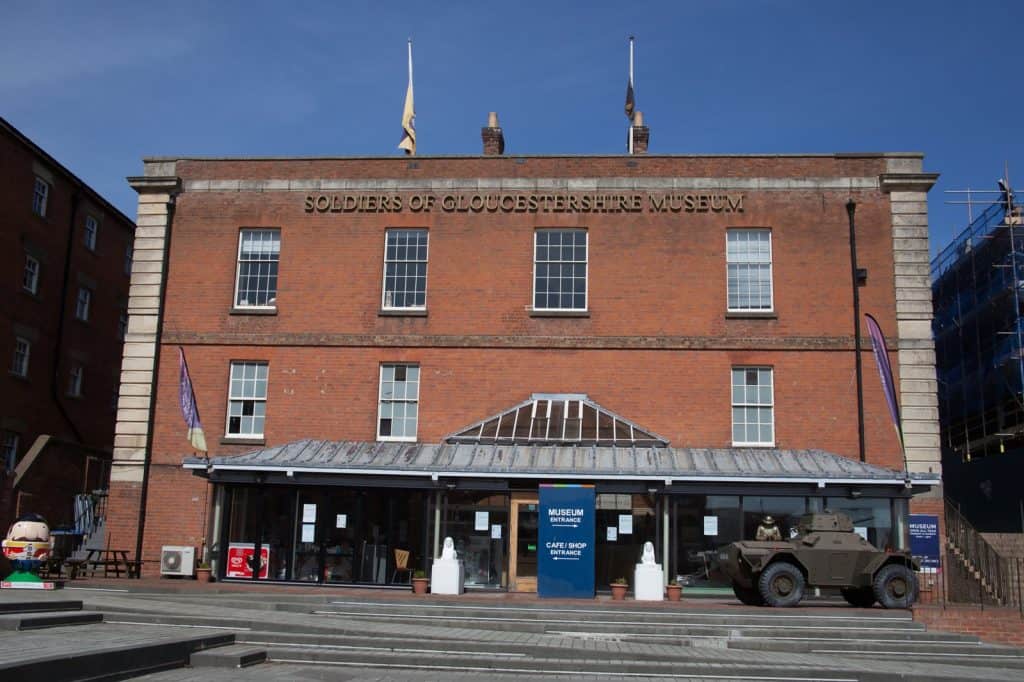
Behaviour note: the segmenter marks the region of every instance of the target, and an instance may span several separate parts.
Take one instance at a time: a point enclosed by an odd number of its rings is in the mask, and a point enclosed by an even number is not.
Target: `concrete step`
[[[429,626],[488,630],[559,634],[608,633],[662,637],[707,636],[727,637],[734,635],[769,637],[826,637],[832,639],[935,639],[940,637],[929,632],[919,625],[888,627],[883,624],[876,627],[852,625],[845,626],[840,622],[828,622],[813,624],[794,624],[781,619],[774,623],[762,621],[751,625],[737,623],[723,624],[691,623],[682,618],[669,623],[653,623],[644,619],[579,620],[571,617],[527,618],[471,617],[447,617],[443,615],[400,614],[374,615],[353,611],[325,611],[313,612],[329,620],[342,619],[351,621],[419,623]],[[970,636],[941,634],[941,639],[948,641],[970,640]]]
[[[799,653],[809,653],[827,650],[836,653],[848,652],[855,653],[890,652],[928,654],[972,655],[982,652],[993,653],[1011,658],[1024,660],[1024,650],[983,644],[979,641],[970,642],[920,641],[888,641],[874,642],[861,640],[845,641],[781,639],[755,639],[740,638],[730,640],[727,645],[729,649],[740,649],[756,651],[789,651]]]
[[[646,605],[627,606],[616,608],[584,607],[518,607],[438,604],[422,605],[333,601],[319,609],[312,609],[316,613],[337,612],[371,617],[428,619],[440,617],[487,620],[502,619],[543,622],[555,619],[582,622],[594,621],[609,622],[687,623],[725,626],[787,623],[795,625],[832,626],[842,625],[914,629],[924,629],[923,625],[913,621],[909,612],[878,609],[846,609],[840,610],[809,608],[781,609],[732,607],[715,611],[679,608],[671,609],[651,608]],[[285,606],[279,610],[298,611],[299,607]]]
[[[360,635],[340,634],[336,635],[285,633],[273,631],[251,631],[237,634],[237,641],[242,644],[268,648],[273,647],[333,651],[382,650],[404,652],[414,651],[422,653],[464,653],[468,655],[538,655],[551,658],[578,657],[582,654],[595,658],[620,658],[622,654],[595,648],[591,639],[586,639],[537,636],[525,641],[519,637],[513,637],[506,640],[474,640],[442,638],[428,639],[410,635]],[[658,655],[669,658],[675,658],[669,650],[682,651],[690,646],[690,642],[679,642],[667,647]]]
[[[120,647],[107,647],[76,652],[62,652],[51,654],[42,649],[37,657],[22,658],[10,663],[0,663],[0,679],[7,680],[32,679],[44,679],[48,682],[59,682],[98,679],[123,679],[159,670],[184,667],[193,653],[207,648],[227,645],[234,643],[234,634],[220,634],[183,637],[146,644],[138,644]]]
[[[83,606],[82,601],[68,600],[59,601],[55,600],[37,600],[35,601],[18,601],[0,602],[0,614],[19,613],[70,611],[75,611],[82,610]]]
[[[267,651],[263,648],[239,644],[235,644],[191,653],[189,666],[196,668],[208,667],[219,668],[241,668],[262,663],[267,659]]]
[[[45,612],[11,613],[0,615],[0,630],[26,630],[48,628],[75,625],[83,625],[103,622],[104,617],[102,613],[86,611],[61,611],[59,612]]]
[[[365,666],[392,670],[401,669],[437,672],[438,679],[443,679],[446,672],[476,672],[484,680],[491,674],[523,674],[549,676],[594,674],[606,677],[651,675],[661,677],[707,676],[712,675],[744,679],[766,676],[783,677],[788,680],[852,681],[859,679],[846,673],[841,667],[837,670],[824,667],[809,671],[800,671],[796,665],[773,666],[758,663],[724,662],[720,657],[713,660],[684,661],[680,660],[645,660],[640,657],[620,654],[618,658],[597,658],[584,651],[577,652],[577,657],[548,658],[542,655],[514,654],[496,655],[492,653],[473,654],[420,651],[361,650],[357,651],[313,650],[305,648],[268,647],[268,661],[278,663]]]
[[[703,660],[653,660],[625,652],[618,658],[597,659],[582,651],[579,657],[550,658],[539,655],[495,655],[491,653],[473,655],[424,651],[399,652],[388,650],[347,651],[321,650],[268,646],[268,663],[377,668],[390,671],[403,670],[434,671],[439,680],[454,672],[472,672],[484,679],[496,674],[559,677],[565,675],[600,675],[602,679],[644,676],[675,679],[692,677],[722,679],[782,679],[794,682],[877,682],[894,679],[891,671],[870,670],[861,660],[834,659],[828,662],[803,660],[763,662],[750,657],[716,657]],[[941,670],[918,663],[916,671],[899,674],[899,679],[909,682],[932,682],[936,680],[964,680],[963,669]],[[1013,680],[1015,672],[985,667],[972,667],[971,680]]]
[[[901,652],[897,651],[864,653],[856,652],[836,652],[826,648],[814,649],[812,653],[828,655],[835,655],[854,660],[892,660],[937,663],[974,668],[978,666],[996,667],[1006,670],[1024,670],[1024,659],[990,652],[979,652],[970,654]],[[1020,675],[1024,679],[1024,672]]]

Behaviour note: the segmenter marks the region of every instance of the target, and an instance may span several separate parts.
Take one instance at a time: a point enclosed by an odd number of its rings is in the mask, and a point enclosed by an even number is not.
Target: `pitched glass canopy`
[[[447,443],[508,444],[576,444],[580,445],[668,447],[667,440],[589,400],[585,394],[533,394],[530,399],[502,412],[449,435],[446,439]]]

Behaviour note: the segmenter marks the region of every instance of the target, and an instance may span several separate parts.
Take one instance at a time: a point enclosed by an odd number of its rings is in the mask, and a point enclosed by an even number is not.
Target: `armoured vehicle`
[[[798,525],[796,536],[784,541],[737,541],[719,551],[721,570],[731,579],[736,597],[746,605],[795,606],[802,599],[806,587],[839,588],[844,598],[853,606],[870,608],[876,601],[886,608],[906,608],[916,600],[918,588],[915,571],[920,568],[908,552],[880,551],[856,533],[849,517],[841,513],[823,512],[802,515]]]

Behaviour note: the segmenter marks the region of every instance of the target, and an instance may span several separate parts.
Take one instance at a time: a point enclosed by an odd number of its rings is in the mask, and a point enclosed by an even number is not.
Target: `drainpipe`
[[[857,264],[857,259],[854,216],[857,204],[850,198],[846,204],[848,214],[850,251],[852,281],[855,354],[855,366],[858,424],[859,460],[866,463],[863,391],[860,322],[860,306],[859,297],[860,275]]]
[[[74,191],[71,198],[71,215],[68,227],[68,236],[64,264],[60,297],[56,343],[53,348],[52,360],[53,366],[50,385],[51,396],[61,415],[69,426],[76,442],[83,443],[83,438],[61,401],[59,389],[60,367],[61,352],[63,345],[68,294],[76,221],[80,199],[79,191]]]

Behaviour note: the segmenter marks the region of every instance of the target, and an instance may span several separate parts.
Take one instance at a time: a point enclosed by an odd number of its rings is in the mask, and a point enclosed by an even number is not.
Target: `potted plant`
[[[682,585],[675,580],[669,582],[666,588],[667,599],[670,601],[675,601],[677,602],[681,600],[682,589]]]
[[[612,593],[613,600],[624,600],[628,586],[628,580],[624,577],[619,577],[612,581],[610,585]]]
[[[416,570],[413,575],[412,580],[413,594],[426,594],[429,580],[423,570]]]
[[[213,582],[211,565],[207,562],[202,562],[196,569],[196,580],[200,582]]]

